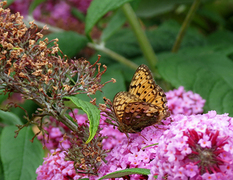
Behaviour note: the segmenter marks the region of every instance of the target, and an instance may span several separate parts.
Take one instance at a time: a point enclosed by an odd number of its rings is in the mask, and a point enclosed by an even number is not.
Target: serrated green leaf
[[[50,40],[57,38],[59,39],[58,44],[59,44],[59,48],[62,50],[63,54],[68,55],[66,56],[72,57],[78,54],[80,50],[84,48],[86,45],[88,41],[86,37],[75,32],[69,31],[65,31],[63,32],[51,33],[51,34],[44,36],[46,37]],[[51,45],[53,45],[52,43]]]
[[[26,127],[22,129],[17,137],[18,138],[14,138],[15,133],[14,132],[17,128],[14,126],[8,126],[3,129],[3,131],[1,137],[1,157],[3,165],[4,170],[4,174],[5,180],[24,180],[35,179],[36,175],[35,171],[41,164],[43,160],[44,153],[43,151],[42,144],[35,138],[33,144],[30,140],[33,138],[34,134],[31,128],[32,127]]]
[[[208,51],[205,53],[203,52],[203,48],[199,48],[199,54],[195,51],[187,49],[184,54],[184,51],[176,54],[171,54],[164,58],[160,57],[162,61],[158,64],[158,68],[161,76],[172,84],[177,88],[182,85],[187,90],[191,90],[195,92],[201,94],[202,98],[206,99],[205,111],[215,110],[219,113],[229,113],[231,117],[233,114],[233,70],[233,63],[224,53],[213,51]]]
[[[119,0],[115,1],[109,0],[93,0],[90,5],[87,12],[86,20],[85,33],[88,34],[89,34],[92,29],[99,19],[105,15],[108,12],[112,10],[114,10],[118,8],[124,4],[133,0]]]
[[[4,123],[2,124],[13,125],[17,125],[15,124],[21,125],[23,124],[18,116],[17,117],[14,113],[10,112],[7,112],[0,110],[0,122]]]
[[[95,135],[99,125],[100,115],[100,110],[95,106],[89,102],[85,101],[82,100],[77,97],[73,96],[68,96],[63,98],[68,99],[72,101],[77,107],[77,108],[81,109],[87,114],[89,122],[90,122],[89,129],[89,137],[86,142],[87,143],[88,143],[92,140]]]
[[[136,174],[148,175],[150,174],[150,170],[149,169],[139,168],[133,168],[131,169],[127,169],[114,172],[106,175],[100,178],[99,180],[104,179],[113,178],[117,178],[122,177],[127,175]]]

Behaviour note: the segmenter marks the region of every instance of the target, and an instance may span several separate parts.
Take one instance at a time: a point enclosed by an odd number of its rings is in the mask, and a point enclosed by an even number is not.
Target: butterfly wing
[[[168,116],[168,109],[166,105],[167,99],[166,101],[166,96],[164,92],[161,87],[156,84],[154,80],[151,72],[147,66],[145,65],[140,65],[136,71],[134,75],[130,84],[129,91],[129,93],[134,95],[145,102],[153,104],[161,108],[160,113],[160,119],[162,119],[167,116]]]
[[[153,124],[160,122],[161,120],[169,115],[168,109],[166,105],[167,100],[165,94],[161,88],[157,85],[156,85],[151,72],[146,65],[139,66],[134,75],[130,84],[129,92],[120,92],[115,95],[113,102],[113,106],[114,112],[116,116],[118,125],[118,129],[122,132],[127,133],[131,133],[140,132],[144,128]]]
[[[154,124],[157,123],[159,118],[158,118],[160,110],[161,109],[157,106],[156,105],[145,102],[131,102],[126,105],[122,119],[122,123],[131,127],[131,129],[135,131],[135,132],[139,132],[145,128],[146,127]]]
[[[153,104],[148,103],[143,101],[139,99],[134,95],[131,94],[127,92],[120,92],[115,95],[113,102],[113,108],[119,125],[118,128],[121,132],[130,133],[140,132],[140,131],[146,127],[151,125],[157,123],[159,118],[158,118],[161,108]]]
[[[113,108],[116,115],[118,119],[119,123],[122,123],[122,119],[124,114],[125,109],[128,104],[129,103],[136,102],[140,102],[140,101],[142,102],[143,101],[139,99],[135,96],[130,94],[131,93],[125,92],[120,92],[116,94],[113,100]]]

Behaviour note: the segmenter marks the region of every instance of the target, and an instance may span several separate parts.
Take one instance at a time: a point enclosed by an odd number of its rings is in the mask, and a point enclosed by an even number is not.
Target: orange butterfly
[[[134,75],[130,84],[129,92],[120,92],[116,94],[113,100],[113,109],[117,119],[118,127],[119,131],[126,133],[134,133],[142,131],[146,127],[160,122],[164,118],[169,116],[168,108],[166,105],[167,99],[166,101],[166,96],[163,90],[157,85],[156,85],[151,72],[146,65],[140,65],[136,71]]]

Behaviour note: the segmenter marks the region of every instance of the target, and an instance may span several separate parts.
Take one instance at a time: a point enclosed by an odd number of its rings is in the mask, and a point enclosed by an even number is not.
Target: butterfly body
[[[160,122],[161,120],[169,115],[167,106],[166,105],[166,97],[163,91],[159,86],[155,84],[152,74],[149,69],[146,65],[139,66],[134,75],[130,84],[129,92],[120,92],[115,95],[113,102],[113,107],[115,114],[117,118],[118,128],[121,132],[128,133],[134,133],[142,131],[146,127]]]

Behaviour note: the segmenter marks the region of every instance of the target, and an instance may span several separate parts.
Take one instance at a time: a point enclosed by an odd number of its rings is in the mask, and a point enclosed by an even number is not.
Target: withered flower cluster
[[[66,156],[66,160],[73,161],[74,163],[74,167],[77,173],[82,173],[90,175],[98,175],[98,172],[99,168],[103,163],[103,161],[106,162],[105,157],[107,156],[106,152],[107,151],[103,149],[102,145],[102,141],[104,137],[100,136],[99,133],[100,129],[99,128],[95,136],[90,143],[86,144],[85,143],[87,139],[88,134],[84,134],[89,131],[88,130],[88,126],[87,125],[83,125],[78,127],[78,131],[76,132],[72,132],[73,135],[72,138],[67,137],[71,143],[71,147],[67,152]]]
[[[2,9],[6,2],[0,2],[0,92],[2,89],[4,93],[20,93],[24,99],[30,99],[37,103],[40,107],[32,119],[27,118],[28,122],[26,125],[18,125],[19,130],[28,125],[35,124],[43,131],[43,116],[52,116],[67,126],[73,132],[73,136],[68,137],[72,143],[71,147],[67,152],[67,158],[74,161],[74,168],[83,173],[96,174],[101,161],[104,160],[105,154],[101,143],[103,138],[97,133],[95,137],[89,144],[85,144],[86,140],[89,135],[87,126],[78,126],[65,116],[64,110],[65,108],[63,97],[84,93],[88,95],[93,94],[107,83],[114,81],[112,80],[105,83],[101,83],[101,77],[108,67],[103,65],[104,71],[100,70],[101,66],[98,62],[100,58],[92,65],[87,60],[81,59],[76,60],[68,59],[65,55],[59,56],[58,53],[62,53],[58,46],[57,39],[49,41],[47,38],[43,39],[42,31],[46,29],[45,26],[39,33],[37,25],[31,22],[29,29],[22,21],[23,17],[19,13],[11,14],[9,9]]]
[[[1,2],[0,7],[0,86],[0,90],[3,89],[5,93],[11,92],[20,93],[22,94],[23,98],[32,100],[38,104],[41,108],[37,113],[37,116],[43,117],[47,115],[52,115],[69,127],[73,131],[77,130],[76,126],[68,119],[62,115],[62,111],[64,108],[64,97],[82,93],[91,94],[95,94],[96,91],[101,89],[106,83],[101,84],[101,75],[105,72],[107,67],[103,64],[104,71],[100,71],[101,64],[98,62],[100,58],[92,66],[88,61],[83,59],[74,60],[68,59],[64,54],[63,57],[58,55],[58,51],[62,53],[59,48],[57,43],[57,39],[50,41],[46,38],[42,40],[43,36],[41,32],[47,28],[45,26],[39,33],[38,30],[37,25],[31,22],[28,29],[22,20],[23,18],[19,13],[11,14],[9,9],[4,9],[2,8],[5,2]],[[36,122],[28,120],[32,124]]]

